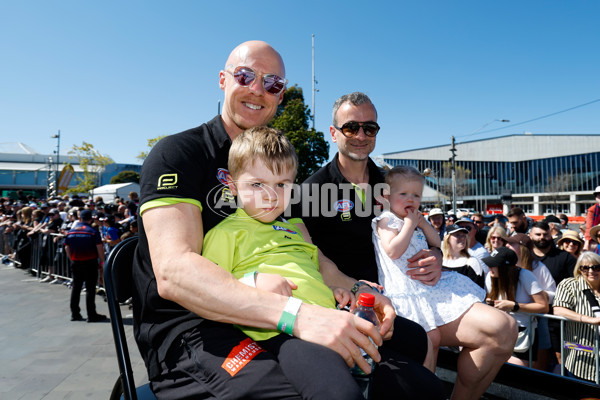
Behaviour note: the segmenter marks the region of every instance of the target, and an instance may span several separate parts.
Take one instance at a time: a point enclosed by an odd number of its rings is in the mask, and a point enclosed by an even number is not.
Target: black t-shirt
[[[356,279],[362,279],[377,282],[378,276],[375,252],[372,240],[371,220],[381,213],[381,205],[374,198],[381,195],[385,184],[382,172],[371,159],[368,160],[369,180],[369,189],[364,192],[365,205],[360,194],[342,174],[338,165],[338,153],[333,160],[319,170],[301,185],[301,194],[298,202],[292,203],[292,217],[301,218],[307,227],[313,242],[326,256],[332,260],[343,273]]]
[[[152,267],[143,221],[143,213],[152,201],[167,199],[201,205],[204,233],[234,211],[227,203],[232,194],[226,184],[228,154],[231,142],[219,115],[206,124],[177,134],[165,137],[155,145],[143,164],[140,180],[142,218],[139,219],[139,242],[134,263],[133,274],[135,284],[133,302],[135,337],[149,372],[149,377],[153,379],[159,371],[159,362],[163,360],[166,352],[179,335],[202,322],[202,318],[177,304],[160,297],[157,290],[156,280]]]
[[[551,250],[542,257],[537,257],[537,259],[543,263],[549,270],[557,285],[565,278],[573,277],[574,268],[576,264],[576,259],[570,254],[563,250],[556,248],[552,242],[551,246]]]

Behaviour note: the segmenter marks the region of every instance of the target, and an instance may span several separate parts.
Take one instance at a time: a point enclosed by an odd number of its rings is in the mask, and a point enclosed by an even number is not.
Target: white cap
[[[441,209],[437,208],[434,208],[430,210],[428,216],[429,217],[437,215],[444,215],[443,211]]]
[[[600,186],[597,186],[594,191],[593,194],[596,195],[594,194],[600,193]]]

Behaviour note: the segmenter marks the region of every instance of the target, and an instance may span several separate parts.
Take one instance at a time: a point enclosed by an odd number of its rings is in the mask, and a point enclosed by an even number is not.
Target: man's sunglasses
[[[229,65],[227,72],[231,73],[237,83],[241,86],[246,87],[252,85],[257,76],[262,76],[262,84],[265,91],[273,95],[279,95],[285,88],[288,81],[280,76],[273,74],[259,74],[251,68],[242,66],[234,67]],[[229,69],[234,68],[232,73]]]
[[[590,269],[595,272],[600,272],[600,265],[584,266],[583,265],[579,267],[581,271],[589,271]]]
[[[358,135],[361,126],[366,136],[371,137],[375,137],[380,129],[380,126],[376,122],[372,121],[362,122],[350,121],[345,123],[340,127],[333,125],[336,129],[341,131],[344,136],[348,138],[351,138]]]

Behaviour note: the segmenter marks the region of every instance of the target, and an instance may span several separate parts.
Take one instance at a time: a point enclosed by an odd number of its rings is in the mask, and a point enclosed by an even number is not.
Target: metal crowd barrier
[[[564,361],[565,357],[565,350],[566,342],[564,336],[565,321],[578,324],[586,324],[585,322],[573,321],[561,316],[558,316],[550,314],[524,313],[518,313],[521,315],[528,317],[530,326],[532,323],[534,318],[543,318],[556,320],[560,320],[560,335],[561,347],[560,356],[561,360],[560,367],[561,376],[566,376],[565,373]],[[595,334],[593,351],[595,360],[596,374],[595,383],[600,386],[600,358],[599,354],[600,342],[600,333],[599,329],[595,329]],[[529,358],[528,363],[529,368],[532,368],[533,347],[531,342],[530,344],[528,354]],[[528,339],[535,340],[531,334]]]
[[[11,261],[23,268],[28,268],[39,280],[49,276],[69,283],[72,281],[72,274],[70,270],[70,264],[64,248],[64,235],[52,233],[48,234],[39,233],[30,237],[29,245],[30,249],[27,265],[23,265],[17,260],[10,258]],[[16,249],[14,248],[15,240],[14,234],[10,233],[4,233],[0,235],[0,254],[10,256]],[[99,282],[102,283],[102,274],[99,274]],[[99,283],[99,287],[104,286]]]
[[[30,267],[33,272],[35,272],[38,278],[42,278],[51,275],[58,279],[72,281],[72,275],[69,266],[69,262],[64,249],[64,235],[51,233],[52,234],[40,234],[32,236],[31,251],[31,258]]]

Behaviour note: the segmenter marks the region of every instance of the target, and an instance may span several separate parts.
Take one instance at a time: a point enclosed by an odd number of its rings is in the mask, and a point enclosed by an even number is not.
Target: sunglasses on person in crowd
[[[574,240],[568,239],[563,239],[563,243],[568,244],[574,244],[579,245],[579,242]]]
[[[351,138],[358,135],[361,126],[366,136],[371,137],[375,137],[380,129],[380,126],[376,122],[372,121],[362,122],[350,121],[345,123],[340,127],[333,125],[336,129],[341,131],[344,136],[348,138]]]
[[[485,222],[482,220],[473,220],[473,223],[476,224],[482,224]]]
[[[501,241],[505,240],[501,237],[497,236],[492,236],[491,235],[490,240],[503,240]]]
[[[587,271],[591,270],[595,272],[600,272],[600,265],[583,266],[583,265],[578,268],[582,271]]]
[[[231,73],[237,83],[241,86],[246,87],[251,85],[255,80],[257,76],[262,76],[262,84],[265,91],[273,95],[279,95],[285,88],[288,81],[280,76],[273,74],[259,74],[251,68],[243,66],[233,67],[233,66],[228,67],[227,72]],[[229,68],[234,68],[232,73]]]

